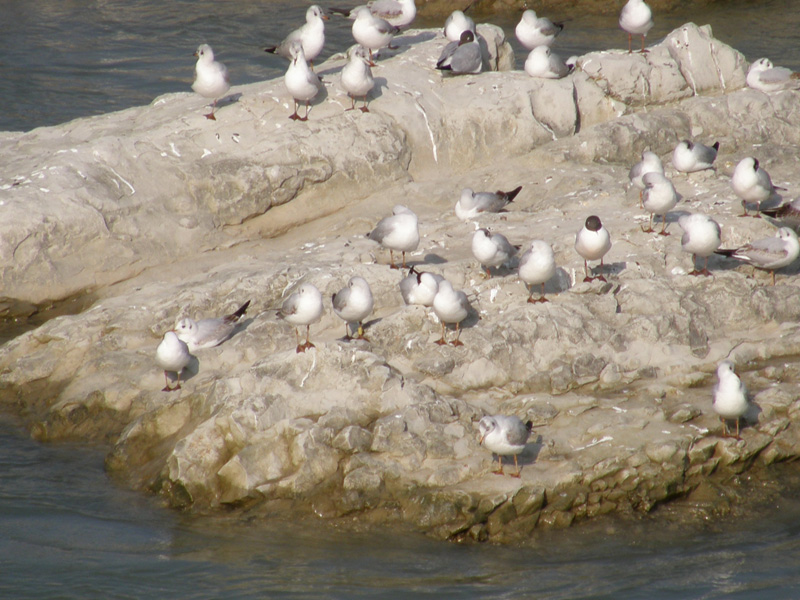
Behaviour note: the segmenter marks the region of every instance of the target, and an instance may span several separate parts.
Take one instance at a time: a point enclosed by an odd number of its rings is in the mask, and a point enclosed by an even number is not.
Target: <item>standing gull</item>
[[[304,283],[285,300],[278,312],[278,316],[295,326],[296,338],[297,343],[296,352],[299,353],[315,346],[309,340],[310,324],[318,322],[323,314],[323,303],[322,296],[317,287],[310,283]],[[306,325],[306,340],[304,344],[300,343],[298,326]]]
[[[529,9],[524,11],[521,18],[515,29],[515,34],[518,40],[523,47],[530,51],[539,46],[551,46],[554,40],[564,28],[564,23],[555,23],[545,17],[537,17],[535,11]]]
[[[308,117],[310,102],[320,91],[322,83],[318,75],[311,70],[306,60],[302,45],[299,41],[295,39],[290,46],[290,52],[292,59],[284,78],[285,85],[294,100],[294,112],[289,118],[293,120],[307,121]],[[298,113],[299,102],[304,102],[306,107],[305,115],[301,118]]]
[[[373,51],[379,50],[390,45],[394,36],[401,31],[393,25],[392,25],[384,19],[374,16],[366,6],[362,6],[355,9],[351,16],[354,20],[352,27],[352,35],[356,42],[368,49],[371,61],[373,56]]]
[[[736,436],[738,440],[740,433],[740,420],[747,412],[749,408],[748,394],[745,386],[735,373],[733,362],[726,360],[719,364],[716,372],[718,380],[713,389],[713,399],[712,408],[719,416],[723,424],[723,432],[726,438],[730,434],[727,421],[731,419],[736,419]]]
[[[775,270],[790,264],[800,256],[800,243],[796,234],[791,228],[783,227],[776,232],[776,236],[760,239],[735,249],[717,249],[715,253],[733,258],[750,264],[757,268],[770,271],[772,284],[775,285]]]
[[[449,281],[443,279],[439,283],[437,292],[433,300],[433,309],[440,321],[442,330],[441,338],[435,342],[440,345],[446,345],[445,331],[447,323],[455,323],[456,337],[451,343],[454,346],[460,346],[464,344],[459,340],[460,334],[460,323],[468,317],[470,305],[466,295],[463,291],[454,289]]]
[[[662,216],[662,227],[659,235],[666,236],[671,235],[665,231],[667,221],[666,217],[667,213],[675,207],[679,198],[676,190],[670,179],[662,174],[655,172],[644,174],[643,179],[645,186],[643,194],[643,206],[650,214],[649,228],[642,230],[646,233],[653,233],[653,224],[655,215]]]
[[[474,21],[460,10],[454,10],[445,21],[444,32],[445,37],[451,42],[458,42],[463,32],[468,30],[472,32],[475,37],[477,37],[476,27]]]
[[[513,455],[516,471],[511,477],[520,477],[520,469],[518,464],[517,455],[522,453],[529,438],[532,428],[532,421],[524,423],[517,416],[495,415],[493,416],[486,416],[481,419],[478,426],[481,434],[480,443],[492,452],[498,455],[499,469],[493,473],[503,475],[502,455]]]
[[[653,152],[649,151],[642,151],[642,160],[634,165],[629,172],[629,178],[632,185],[640,190],[639,195],[641,205],[645,185],[643,181],[643,176],[648,173],[653,172],[664,174],[664,168],[661,160],[659,156]]]
[[[529,289],[528,303],[543,303],[548,301],[545,297],[545,283],[551,279],[556,273],[556,266],[554,253],[550,244],[542,240],[534,240],[527,251],[521,256],[519,264],[519,276]],[[537,299],[533,300],[533,289],[534,285],[541,285],[541,296]]]
[[[411,267],[407,276],[400,281],[399,286],[405,304],[410,305],[420,305],[429,307],[433,305],[433,301],[435,296],[438,291],[439,284],[444,278],[440,275],[427,272],[416,271],[414,267]]]
[[[335,314],[345,321],[345,339],[350,340],[349,323],[354,322],[358,323],[357,338],[369,341],[364,335],[363,322],[373,310],[373,296],[368,282],[360,276],[352,276],[347,285],[332,296],[332,306]]]
[[[403,29],[408,27],[415,19],[417,10],[414,0],[374,0],[368,3],[368,6],[373,15],[385,20],[395,27]]]
[[[155,362],[164,372],[166,384],[162,391],[169,392],[181,389],[181,373],[189,364],[191,357],[187,344],[178,338],[177,334],[173,331],[168,331],[163,338],[156,350]],[[176,375],[177,383],[174,387],[170,387],[168,373],[173,371]]]
[[[793,72],[789,69],[782,67],[774,67],[772,62],[766,58],[762,58],[755,61],[749,68],[746,78],[746,84],[752,88],[767,93],[776,92],[788,89],[795,89],[800,88],[800,73]]]
[[[480,228],[475,231],[473,237],[471,247],[473,255],[479,262],[485,271],[487,277],[491,277],[491,267],[498,267],[508,262],[519,250],[519,246],[515,246],[511,244],[506,237],[498,233],[491,233],[487,228]]]
[[[266,47],[265,52],[276,54],[285,58],[292,60],[291,46],[293,42],[297,41],[301,43],[306,60],[313,66],[313,61],[321,52],[325,44],[324,21],[330,19],[318,5],[311,5],[306,12],[306,24],[293,31],[278,45]]]
[[[747,212],[747,202],[756,202],[756,218],[760,218],[760,211],[761,203],[769,199],[777,192],[769,175],[760,165],[758,160],[753,157],[746,157],[738,163],[732,176],[731,183],[734,192],[741,200],[743,212],[740,216],[745,217],[749,216]]]
[[[552,52],[548,46],[540,46],[531,50],[525,62],[524,69],[529,76],[537,78],[558,79],[565,77],[571,72],[572,68],[557,54]]]
[[[585,274],[584,282],[590,282],[596,279],[605,282],[606,280],[602,274],[603,268],[603,257],[611,248],[611,241],[609,232],[604,228],[599,217],[593,215],[587,218],[585,224],[576,234],[575,248],[579,255],[584,258]],[[600,260],[600,264],[599,268],[600,274],[598,277],[589,277],[588,260]]]
[[[689,173],[712,168],[714,162],[717,156],[720,144],[716,142],[710,147],[697,142],[693,142],[688,140],[682,140],[676,147],[673,152],[672,161],[675,168],[680,172]]]
[[[642,44],[641,51],[643,53],[648,52],[645,48],[645,37],[654,24],[650,7],[642,0],[628,0],[621,12],[619,20],[619,24],[622,29],[628,33],[629,47],[629,55],[632,51],[632,35],[641,35]]]
[[[443,71],[449,71],[453,74],[476,74],[481,72],[482,66],[482,55],[480,45],[472,31],[467,30],[462,33],[458,42],[451,42],[446,45],[437,61],[436,68]]]
[[[458,218],[462,220],[468,220],[474,218],[479,214],[485,212],[496,213],[501,211],[510,203],[514,200],[521,190],[523,186],[519,186],[513,190],[506,192],[501,191],[491,192],[475,192],[470,188],[464,188],[455,206],[455,213]]]
[[[350,49],[350,53],[349,60],[342,70],[341,75],[341,83],[343,88],[351,98],[351,108],[346,110],[351,110],[355,109],[355,102],[356,98],[363,98],[363,106],[359,109],[363,112],[369,112],[367,105],[367,96],[374,86],[374,80],[371,68],[372,63],[369,59],[368,51],[361,45],[356,45]]]
[[[223,63],[214,60],[214,54],[212,48],[207,44],[201,44],[193,55],[197,57],[195,72],[195,79],[192,85],[192,89],[203,97],[213,99],[211,112],[205,115],[206,119],[217,120],[214,113],[218,100],[226,94],[230,88],[230,82],[227,68]]]
[[[198,321],[188,318],[181,319],[176,323],[175,330],[177,335],[188,347],[189,351],[193,353],[197,350],[217,346],[229,338],[233,333],[239,320],[245,313],[250,303],[249,299],[238,310],[231,314],[222,317],[202,319]]]
[[[684,232],[681,239],[682,250],[692,254],[693,270],[688,274],[694,276],[702,275],[707,276],[713,275],[708,271],[708,259],[719,247],[721,243],[721,230],[719,224],[709,216],[702,214],[696,213],[681,216],[677,222]],[[703,270],[697,270],[696,261],[697,256],[705,258],[705,264]]]
[[[420,241],[417,216],[413,211],[402,205],[396,205],[393,209],[393,214],[380,220],[376,226],[366,237],[377,242],[382,246],[390,250],[390,268],[399,268],[394,264],[393,252],[398,251],[402,253],[402,268],[406,268],[405,253],[416,250]]]

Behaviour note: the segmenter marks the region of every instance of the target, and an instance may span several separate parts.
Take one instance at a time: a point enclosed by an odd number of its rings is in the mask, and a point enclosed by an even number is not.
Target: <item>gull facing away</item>
[[[491,267],[498,267],[508,262],[519,251],[519,246],[515,246],[511,244],[506,237],[498,233],[491,233],[487,228],[480,228],[475,231],[473,237],[471,247],[473,255],[479,262],[486,273],[487,277],[491,277]]]
[[[278,317],[284,319],[295,327],[297,346],[295,352],[299,353],[316,346],[309,341],[310,325],[320,320],[324,310],[322,296],[318,288],[310,283],[303,283],[296,292],[292,293],[283,303],[278,312]],[[298,330],[298,326],[306,326],[306,343],[301,344]]]
[[[461,34],[465,31],[470,30],[476,38],[477,36],[476,26],[473,19],[465,15],[463,11],[459,10],[454,10],[448,17],[445,22],[444,29],[444,36],[451,42],[458,42],[461,38]]]
[[[239,320],[245,313],[250,304],[249,299],[235,312],[222,317],[202,319],[198,321],[188,318],[180,319],[176,324],[174,330],[178,336],[188,347],[189,352],[193,353],[197,350],[217,346],[231,337]]]
[[[218,100],[224,96],[230,89],[228,70],[224,64],[215,60],[212,48],[207,44],[201,44],[193,55],[197,57],[195,69],[195,79],[192,85],[192,90],[204,97],[213,99],[211,112],[205,115],[206,119],[216,120],[215,111]]]
[[[750,67],[746,77],[746,85],[752,88],[766,93],[770,93],[790,89],[796,89],[800,88],[800,73],[792,72],[790,69],[782,67],[774,67],[772,62],[766,58],[757,59]]]
[[[368,49],[370,60],[373,58],[373,51],[379,50],[390,45],[395,35],[400,33],[400,29],[391,24],[384,19],[376,17],[372,14],[367,6],[360,6],[352,12],[350,18],[354,19],[352,27],[352,35],[356,42]]]
[[[516,472],[510,476],[519,478],[521,474],[517,459],[517,455],[523,451],[528,440],[532,429],[532,421],[524,423],[517,416],[499,415],[483,417],[478,424],[481,435],[479,443],[498,456],[499,469],[492,473],[503,475],[502,456],[513,455]]]
[[[543,303],[548,301],[545,297],[545,283],[555,275],[556,270],[555,256],[551,245],[542,240],[534,240],[527,251],[521,256],[519,264],[519,277],[525,284],[529,291],[528,303]],[[541,296],[537,299],[533,300],[533,289],[534,285],[541,285]]]
[[[481,72],[482,68],[482,55],[480,45],[475,35],[472,31],[467,30],[462,32],[461,36],[458,42],[449,42],[443,50],[436,64],[436,68],[443,71],[450,71],[453,75],[466,74],[476,74]]]
[[[530,51],[524,65],[524,70],[529,76],[537,78],[555,79],[559,79],[568,75],[573,69],[557,54],[552,52],[548,46],[539,46]]]
[[[529,9],[524,11],[520,20],[515,29],[515,35],[522,46],[529,51],[540,46],[550,46],[556,37],[560,34],[564,27],[563,23],[555,23],[545,17],[538,17],[534,10]]]
[[[506,192],[501,191],[491,192],[475,192],[470,188],[464,188],[455,206],[455,213],[458,218],[462,220],[468,220],[474,218],[479,214],[484,212],[495,213],[502,211],[506,206],[514,200],[521,190],[523,186],[519,186],[513,190]]]
[[[354,322],[358,324],[356,339],[370,340],[364,336],[363,322],[371,313],[373,309],[373,297],[369,283],[361,276],[352,276],[347,285],[332,296],[332,305],[334,313],[345,321],[345,339],[350,341],[349,323]]]
[[[740,217],[750,216],[747,212],[747,202],[756,202],[756,218],[760,218],[760,211],[761,203],[772,197],[776,192],[776,188],[773,184],[770,176],[760,165],[758,160],[753,157],[746,157],[738,163],[732,176],[731,183],[734,192],[741,200],[743,211]]]
[[[395,269],[399,268],[394,262],[393,252],[398,251],[402,253],[402,268],[406,268],[405,253],[415,251],[420,241],[417,216],[413,211],[402,205],[395,205],[392,215],[381,219],[373,230],[366,237],[377,242],[383,247],[390,250],[390,268]]]
[[[785,226],[789,227],[797,231],[800,226],[800,197],[789,203],[773,208],[760,210],[762,214],[777,220]]]
[[[645,37],[654,24],[650,7],[642,0],[628,0],[621,12],[619,19],[619,24],[622,29],[628,33],[629,49],[629,54],[632,53],[632,35],[640,35],[642,42],[641,53],[648,52],[645,48]]]
[[[293,42],[300,41],[306,59],[313,68],[313,61],[322,51],[325,42],[324,21],[330,20],[319,5],[312,5],[307,10],[305,15],[306,23],[293,31],[278,45],[264,48],[264,52],[276,54],[292,61],[291,46]]]
[[[727,359],[718,365],[716,372],[718,380],[713,389],[713,395],[712,408],[719,416],[723,424],[723,433],[726,438],[730,435],[727,420],[736,419],[736,439],[740,438],[740,419],[748,412],[749,406],[747,389],[735,372],[733,363]]]
[[[659,156],[653,152],[649,151],[642,151],[642,160],[634,165],[629,172],[629,178],[632,185],[640,190],[639,195],[641,205],[645,185],[643,181],[643,176],[648,173],[652,172],[656,172],[664,175],[664,168],[661,160]]]
[[[466,295],[463,291],[454,289],[449,281],[444,279],[438,283],[438,289],[433,301],[433,309],[440,321],[442,330],[441,338],[434,343],[441,345],[447,345],[445,333],[447,323],[454,323],[456,331],[456,338],[450,343],[454,346],[460,346],[464,344],[459,340],[460,334],[460,323],[468,317],[470,305]]]
[[[688,140],[683,140],[674,148],[672,159],[673,165],[679,172],[690,173],[712,168],[714,162],[717,156],[720,144],[716,142],[710,147],[697,142],[693,142]]]
[[[359,109],[363,112],[369,112],[367,105],[367,96],[374,87],[374,80],[371,68],[374,64],[370,61],[368,52],[363,46],[357,45],[350,49],[349,54],[349,61],[343,68],[341,74],[341,85],[351,98],[351,107],[345,110],[354,110],[356,98],[363,98],[363,106]]]
[[[708,268],[708,259],[719,247],[721,243],[721,230],[719,224],[712,218],[703,214],[695,213],[680,216],[678,223],[684,232],[681,239],[682,250],[692,254],[693,270],[687,274],[694,276],[702,275],[707,276],[712,275]],[[705,257],[705,264],[703,270],[698,270],[696,266],[696,256]]]
[[[606,280],[602,274],[603,266],[603,258],[612,246],[609,232],[605,228],[598,217],[593,215],[587,218],[583,227],[576,234],[575,248],[579,255],[584,259],[585,273],[584,282],[590,282],[596,279],[605,282]],[[601,274],[597,277],[590,277],[588,265],[588,260],[599,260],[600,260],[599,270]]]
[[[662,217],[662,226],[661,230],[658,234],[664,236],[671,235],[665,231],[667,221],[666,217],[667,213],[675,207],[679,199],[678,194],[669,178],[662,174],[655,172],[644,174],[643,179],[645,186],[643,194],[643,205],[644,209],[650,212],[650,218],[649,227],[642,230],[646,233],[650,233],[654,232],[653,227],[654,216],[658,215]]]
[[[373,0],[367,4],[372,14],[385,20],[395,27],[402,29],[408,28],[415,19],[417,10],[414,0]]]
[[[310,102],[320,91],[322,83],[318,75],[311,70],[306,60],[302,45],[299,41],[295,39],[290,46],[290,52],[292,59],[284,78],[285,85],[294,100],[294,112],[289,118],[293,120],[307,121],[308,117]],[[305,115],[301,118],[298,113],[299,102],[304,102],[306,107]]]
[[[188,365],[191,360],[191,356],[187,344],[178,338],[177,334],[173,331],[168,331],[163,338],[156,350],[155,362],[164,372],[166,384],[162,391],[168,392],[182,389],[180,380],[181,373]],[[176,375],[177,383],[174,387],[170,387],[168,373],[173,371]]]
[[[776,232],[776,236],[760,239],[735,249],[717,249],[715,253],[733,258],[750,264],[759,269],[771,271],[772,285],[775,286],[775,271],[794,262],[800,255],[800,244],[796,233],[788,227],[782,227]]]
[[[400,281],[399,285],[402,297],[406,305],[420,305],[428,307],[432,306],[434,298],[438,291],[439,283],[445,278],[440,275],[427,272],[421,272],[411,267],[407,276]]]

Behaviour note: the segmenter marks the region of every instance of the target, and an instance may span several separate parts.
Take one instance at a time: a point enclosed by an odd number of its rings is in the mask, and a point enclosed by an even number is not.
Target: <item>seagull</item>
[[[454,10],[445,21],[444,32],[445,37],[451,42],[458,42],[461,38],[461,34],[465,31],[470,30],[476,38],[477,36],[476,27],[474,21],[460,10]]]
[[[719,142],[715,142],[711,148],[700,143],[694,142],[687,140],[682,140],[676,147],[673,152],[672,161],[675,168],[680,172],[689,173],[711,168],[717,156],[719,148]]]
[[[310,283],[304,283],[284,301],[278,312],[278,316],[295,326],[297,344],[296,353],[304,352],[309,348],[316,347],[309,340],[310,324],[315,323],[320,320],[324,310],[322,296],[318,288]],[[298,326],[306,325],[306,340],[304,344],[300,344]]]
[[[294,112],[289,118],[293,120],[307,121],[308,117],[310,101],[319,93],[322,83],[318,75],[311,70],[306,60],[302,45],[299,41],[295,39],[290,46],[290,52],[292,59],[285,75],[284,80],[287,89],[294,99]],[[300,101],[305,102],[306,108],[305,116],[300,117],[298,113],[298,106]]]
[[[369,50],[370,60],[372,60],[373,55],[373,51],[386,47],[390,45],[394,36],[400,32],[399,28],[392,25],[384,19],[374,16],[366,6],[362,6],[355,9],[350,18],[354,19],[352,27],[352,34],[356,42]]]
[[[367,105],[367,96],[374,86],[374,78],[370,67],[375,65],[370,61],[368,52],[363,46],[357,45],[350,49],[349,61],[342,70],[341,75],[341,85],[351,98],[351,108],[346,110],[355,110],[355,98],[363,98],[364,105],[359,109],[363,112],[369,112]]]
[[[492,416],[486,416],[481,419],[478,425],[481,435],[479,443],[483,445],[492,452],[498,455],[499,469],[493,473],[503,475],[502,455],[513,455],[516,472],[510,476],[520,478],[520,472],[517,457],[523,451],[528,440],[533,426],[530,420],[524,423],[517,416],[496,415]]]
[[[174,330],[179,338],[186,343],[190,352],[216,346],[228,339],[233,333],[239,320],[245,313],[250,304],[249,300],[237,310],[231,314],[222,317],[202,319],[198,321],[188,318],[181,319],[177,322]]]
[[[207,44],[201,44],[193,55],[197,57],[195,72],[195,79],[191,88],[197,93],[206,98],[214,99],[210,113],[205,115],[206,119],[217,120],[214,113],[218,100],[230,90],[230,82],[227,68],[223,63],[214,60],[214,54],[212,48]]]
[[[796,231],[800,226],[800,197],[789,203],[784,204],[778,207],[761,210],[761,213],[771,218],[778,220],[786,226],[790,227]]]
[[[649,227],[642,230],[646,233],[653,232],[653,223],[655,215],[662,216],[662,228],[658,235],[666,236],[671,235],[665,231],[667,221],[666,216],[669,211],[676,206],[679,198],[678,194],[669,178],[662,174],[655,172],[644,174],[643,179],[645,186],[643,194],[643,206],[650,214],[650,220]]]
[[[375,17],[385,20],[392,25],[400,29],[405,29],[412,23],[416,16],[416,6],[414,0],[372,0],[365,5]],[[331,12],[351,18],[355,18],[355,11],[361,7],[361,5],[351,9],[331,8]]]
[[[584,282],[590,282],[596,279],[604,282],[607,280],[602,276],[603,264],[603,257],[610,249],[612,244],[609,233],[603,226],[599,217],[593,215],[587,218],[585,224],[576,234],[575,248],[579,255],[584,258],[585,272]],[[597,260],[600,259],[600,275],[597,277],[589,277],[588,260]]]
[[[357,339],[369,340],[364,336],[363,321],[373,310],[373,296],[369,284],[362,276],[352,276],[347,285],[332,296],[332,307],[337,316],[344,320],[346,332],[345,339],[350,340],[349,322],[358,322]]]
[[[175,331],[168,331],[163,338],[156,350],[155,362],[164,372],[166,384],[162,391],[169,392],[181,389],[180,379],[181,373],[188,365],[191,360],[191,356],[187,344],[181,340],[179,338]],[[177,385],[170,388],[168,372],[175,372],[177,379]]]
[[[441,322],[442,332],[441,338],[435,342],[440,345],[446,345],[445,332],[446,323],[455,323],[456,337],[451,343],[454,346],[460,346],[464,344],[459,340],[460,334],[460,322],[468,317],[470,305],[466,295],[463,291],[454,289],[449,281],[444,279],[439,282],[437,293],[434,297],[432,305],[435,313]]]
[[[634,165],[629,172],[629,178],[632,185],[640,190],[639,194],[641,205],[645,185],[642,179],[646,173],[655,172],[664,174],[664,168],[661,160],[658,155],[650,151],[642,151],[642,160]]]
[[[453,75],[466,74],[476,74],[481,72],[482,66],[482,55],[480,45],[472,31],[467,30],[462,32],[461,36],[458,42],[450,42],[444,48],[436,64],[436,68],[443,71],[450,71]]]
[[[519,186],[513,190],[506,192],[501,191],[491,192],[475,192],[470,188],[464,188],[459,199],[455,205],[455,213],[458,218],[462,220],[468,220],[474,218],[480,213],[486,212],[493,213],[499,212],[515,199],[523,187]]]
[[[556,273],[556,266],[554,253],[551,245],[542,240],[533,240],[530,245],[529,249],[522,254],[519,264],[519,276],[529,289],[528,303],[543,303],[548,301],[545,297],[545,283],[551,279]],[[537,300],[532,299],[534,285],[541,285],[541,295]]]
[[[537,78],[558,79],[565,77],[572,71],[572,67],[566,64],[562,58],[557,54],[552,52],[548,46],[539,46],[530,51],[524,65],[524,70],[529,76]]]
[[[420,272],[411,267],[407,276],[400,281],[399,285],[402,297],[406,305],[420,305],[429,307],[433,305],[433,301],[435,296],[438,291],[439,284],[444,278],[440,275],[427,272]]]
[[[767,93],[780,91],[788,89],[796,89],[800,88],[800,73],[793,72],[789,69],[782,67],[774,67],[771,61],[766,58],[762,58],[755,61],[749,68],[746,78],[746,84],[752,88]]]
[[[719,416],[723,424],[723,432],[725,437],[729,437],[728,419],[736,419],[736,439],[740,438],[740,420],[747,412],[749,408],[748,396],[746,387],[734,371],[734,365],[730,360],[724,360],[718,366],[716,372],[718,381],[714,386],[712,408]]]
[[[746,157],[738,163],[732,176],[731,183],[734,192],[741,200],[743,211],[740,217],[749,216],[747,212],[747,202],[756,202],[756,218],[760,218],[760,204],[777,193],[769,175],[760,165],[758,160],[753,157]]]
[[[507,238],[501,234],[497,233],[492,234],[487,228],[479,228],[474,233],[471,246],[473,254],[485,270],[487,277],[491,277],[490,267],[498,267],[508,262],[519,251],[519,246],[511,245]]]
[[[321,52],[325,44],[324,21],[330,20],[319,5],[311,5],[306,12],[306,24],[291,32],[279,45],[266,47],[265,52],[276,54],[292,61],[291,46],[294,41],[300,41],[307,61],[313,66],[313,61]]]
[[[708,259],[719,247],[721,243],[721,230],[719,224],[712,218],[703,214],[696,213],[683,215],[678,220],[679,225],[684,231],[681,241],[683,251],[691,253],[693,270],[688,274],[694,276],[702,275],[707,276],[713,275],[708,271]],[[705,257],[705,267],[701,270],[696,270],[696,256]]]
[[[565,24],[559,22],[555,23],[544,17],[537,17],[536,12],[530,9],[524,11],[521,18],[515,29],[515,35],[522,46],[529,51],[540,46],[550,46],[563,29]]]
[[[377,242],[382,246],[390,250],[390,268],[398,268],[394,263],[393,252],[398,251],[402,253],[402,268],[406,268],[405,253],[416,250],[420,241],[417,216],[413,211],[402,205],[396,205],[393,209],[393,214],[380,220],[376,226],[366,237]]]
[[[642,43],[641,53],[648,52],[645,48],[645,37],[654,24],[650,7],[642,0],[628,0],[621,12],[619,20],[619,24],[622,29],[628,33],[629,45],[629,55],[632,51],[632,35],[641,35]]]
[[[788,227],[782,227],[777,231],[776,236],[760,239],[735,249],[717,249],[715,253],[733,258],[751,264],[757,268],[771,271],[773,287],[775,283],[775,270],[791,264],[800,254],[800,244],[796,233]]]

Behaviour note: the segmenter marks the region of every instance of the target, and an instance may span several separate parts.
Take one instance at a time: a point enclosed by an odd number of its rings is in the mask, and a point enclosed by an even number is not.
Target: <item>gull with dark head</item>
[[[187,367],[192,358],[186,343],[179,339],[175,331],[168,331],[163,338],[156,350],[155,362],[160,368],[164,370],[165,380],[165,387],[162,391],[169,392],[181,389],[181,374],[183,369]],[[174,387],[170,387],[169,377],[170,372],[176,373],[177,383]]]
[[[721,243],[721,230],[719,224],[712,218],[703,214],[695,213],[680,216],[678,223],[684,232],[681,239],[682,250],[692,255],[693,270],[687,274],[694,276],[702,275],[710,277],[712,273],[708,271],[708,259],[719,247]],[[696,266],[696,256],[705,257],[705,264],[703,270],[698,270]]]
[[[451,42],[446,45],[437,61],[436,68],[443,71],[448,71],[454,75],[465,74],[476,74],[481,72],[483,63],[480,45],[475,35],[472,31],[467,30],[462,33],[458,42]]]
[[[222,317],[202,319],[198,321],[188,318],[182,318],[176,323],[174,331],[181,340],[186,343],[190,352],[216,346],[227,340],[234,332],[238,321],[245,313],[250,304],[249,299],[235,312]]]
[[[216,120],[215,111],[218,100],[224,96],[230,89],[230,82],[227,67],[222,63],[215,60],[212,48],[207,44],[201,44],[193,55],[197,57],[195,72],[195,79],[192,85],[192,89],[203,97],[213,99],[211,112],[205,115],[206,119]]]
[[[517,457],[524,450],[532,429],[532,421],[524,423],[518,417],[511,415],[496,415],[492,416],[486,416],[481,419],[478,425],[481,435],[479,443],[498,456],[499,469],[492,473],[504,475],[502,456],[513,455],[516,472],[510,476],[519,478],[521,474]]]
[[[350,340],[349,323],[354,322],[358,323],[357,338],[369,341],[364,335],[363,322],[371,313],[373,309],[373,296],[369,284],[362,276],[352,276],[347,285],[332,296],[332,305],[334,313],[345,321],[345,339]]]
[[[310,324],[318,322],[321,318],[324,310],[322,296],[318,288],[310,283],[304,283],[285,300],[278,312],[278,316],[291,324],[295,327],[297,346],[296,353],[304,352],[315,345],[309,341],[310,331]],[[306,338],[305,343],[301,344],[298,328],[300,326],[306,326]]]
[[[402,253],[402,268],[406,268],[405,253],[415,251],[420,241],[417,216],[413,211],[402,205],[396,205],[393,209],[393,214],[380,220],[376,226],[366,237],[377,242],[383,247],[390,250],[390,268],[399,268],[394,264],[393,252],[398,251]]]
[[[596,279],[605,282],[606,280],[602,274],[603,266],[603,258],[610,249],[612,245],[609,232],[605,228],[598,217],[593,215],[587,218],[584,225],[576,234],[575,248],[579,255],[584,259],[585,273],[584,282],[590,282]],[[589,260],[593,260],[600,260],[599,270],[601,274],[597,277],[590,277],[588,265]]]

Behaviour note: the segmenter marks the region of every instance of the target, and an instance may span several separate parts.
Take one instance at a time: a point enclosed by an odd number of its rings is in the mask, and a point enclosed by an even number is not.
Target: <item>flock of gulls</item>
[[[731,179],[732,190],[741,201],[742,217],[766,215],[784,224],[773,237],[755,240],[738,248],[721,248],[721,227],[710,215],[688,214],[679,217],[682,250],[692,255],[692,275],[711,276],[707,259],[716,253],[770,272],[775,285],[775,271],[794,262],[800,254],[800,244],[795,230],[800,224],[800,200],[762,210],[762,203],[780,198],[779,190],[755,157],[746,157],[737,164]],[[440,346],[447,344],[446,327],[453,324],[456,333],[450,344],[460,346],[460,325],[472,310],[467,295],[441,276],[406,266],[406,253],[415,251],[420,243],[418,216],[406,206],[396,205],[391,214],[380,220],[367,237],[390,251],[390,267],[409,269],[399,285],[405,303],[431,307],[441,324]],[[361,99],[361,111],[368,112],[368,97],[375,83],[372,73],[377,53],[391,46],[394,37],[410,26],[416,15],[414,0],[377,0],[350,10],[330,10],[353,20],[352,34],[356,43],[348,52],[348,61],[341,73],[340,86],[352,98],[351,111]],[[312,64],[324,47],[326,12],[315,4],[307,9],[306,22],[278,44],[264,49],[290,60],[284,82],[294,101],[293,120],[306,121],[310,104],[323,85]],[[472,238],[472,253],[487,275],[516,259],[518,275],[529,291],[528,303],[547,302],[544,285],[557,274],[553,247],[545,240],[533,240],[523,253],[502,234],[478,227]],[[184,317],[164,337],[156,352],[156,363],[165,371],[165,392],[180,389],[180,376],[195,350],[215,346],[230,338],[250,302],[228,316],[195,321]],[[555,79],[567,76],[574,69],[549,48],[565,26],[526,9],[514,31],[519,42],[529,52],[524,67],[529,76]],[[666,236],[667,215],[681,200],[658,155],[647,150],[629,172],[630,185],[640,190],[641,207],[651,215],[645,232],[652,233],[656,216],[663,222],[656,234]],[[484,61],[474,21],[458,9],[446,20],[443,32],[448,41],[434,67],[455,75],[481,73]],[[502,455],[513,455],[518,478],[517,455],[523,451],[533,427],[512,415],[485,416],[479,423],[480,442],[499,457],[499,473],[503,474]],[[315,346],[310,340],[310,326],[320,320],[325,310],[322,292],[311,283],[304,283],[284,301],[277,314],[295,328],[298,354]],[[330,299],[333,312],[345,322],[345,339],[353,337],[366,340],[363,323],[374,309],[372,292],[365,278],[356,275]],[[735,420],[737,438],[740,420],[749,409],[748,395],[730,360],[719,364],[712,406],[722,421],[724,435],[729,435],[727,420]],[[574,249],[584,261],[584,282],[603,281],[603,259],[612,246],[611,236],[598,215],[589,215],[575,237]],[[217,103],[231,87],[226,66],[215,60],[212,48],[205,43],[198,48],[194,92],[213,100],[207,119],[214,119]],[[465,188],[455,205],[456,218],[470,220],[483,213],[503,212],[521,190],[521,185],[512,191],[478,192]],[[747,86],[767,93],[800,88],[798,75],[763,58],[749,66]],[[720,143],[709,145],[686,139],[675,146],[671,159],[678,174],[713,169]],[[619,25],[628,35],[629,54],[632,50],[632,37],[641,36],[641,52],[646,53],[645,39],[654,24],[651,10],[643,0],[629,0],[620,13]],[[597,277],[590,269],[589,262],[599,261]],[[170,386],[169,372],[177,374],[177,385]],[[299,104],[305,103],[305,115],[298,115]],[[395,265],[395,251],[401,255],[401,265]],[[698,269],[698,257],[704,259],[703,269]],[[541,286],[538,298],[533,298],[536,286]],[[305,340],[301,341],[301,328],[305,327]]]

